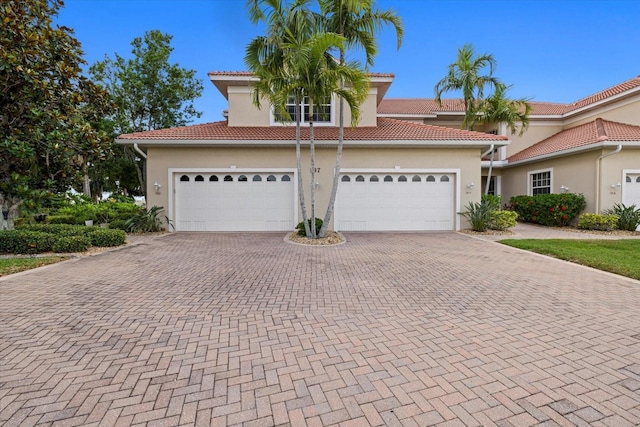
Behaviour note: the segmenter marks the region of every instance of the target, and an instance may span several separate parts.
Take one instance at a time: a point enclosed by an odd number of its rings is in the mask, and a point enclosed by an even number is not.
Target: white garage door
[[[627,173],[625,179],[625,183],[623,191],[623,199],[622,203],[626,206],[636,205],[636,207],[640,207],[640,173]]]
[[[178,173],[174,175],[175,191],[175,231],[288,231],[294,229],[294,181],[292,173],[257,173]]]
[[[391,173],[373,174],[346,173],[341,175],[335,210],[335,221],[339,231],[404,231],[433,230],[455,230],[455,174],[431,173],[409,174]]]

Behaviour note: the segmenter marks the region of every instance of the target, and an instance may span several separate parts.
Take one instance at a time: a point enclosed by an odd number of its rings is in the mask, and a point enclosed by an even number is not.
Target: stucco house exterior
[[[640,204],[640,76],[572,104],[557,104],[534,102],[529,129],[522,137],[506,135],[505,128],[468,131],[460,129],[464,112],[462,100],[446,99],[440,107],[431,99],[384,99],[394,78],[393,74],[371,74],[370,94],[362,108],[362,117],[356,128],[347,128],[338,194],[331,228],[338,231],[411,231],[458,230],[468,226],[458,213],[470,202],[479,201],[491,168],[491,192],[503,195],[504,201],[514,195],[566,191],[584,193],[588,201],[587,211],[597,211],[611,207],[613,203]],[[248,72],[212,72],[209,79],[229,102],[225,121],[122,135],[118,143],[134,145],[147,156],[147,205],[163,206],[177,231],[290,231],[301,218],[298,204],[294,125],[278,123],[266,102],[260,109],[252,105],[251,84],[254,77]],[[324,107],[331,113],[315,124],[317,217],[323,216],[331,191],[338,134],[337,101]],[[306,126],[302,133],[303,159],[302,176],[307,197],[311,186],[308,155],[309,135]]]

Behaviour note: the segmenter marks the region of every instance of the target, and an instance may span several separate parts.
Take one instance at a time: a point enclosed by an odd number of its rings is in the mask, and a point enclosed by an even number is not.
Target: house
[[[616,203],[640,206],[640,80],[639,76],[572,103],[568,104],[533,102],[529,128],[522,136],[510,135],[511,143],[494,152],[494,161],[490,162],[486,156],[482,161],[483,190],[491,163],[491,192],[501,194],[505,203],[514,195],[569,192],[585,194],[588,212],[600,212],[611,207]],[[381,116],[421,123],[460,128],[464,114],[463,100],[450,99],[444,100],[440,107],[431,99],[386,99],[379,104],[378,112]],[[504,126],[498,129],[488,127],[478,129],[506,135]]]
[[[357,127],[345,129],[345,143],[337,198],[331,226],[336,231],[393,231],[458,230],[468,226],[458,213],[469,203],[479,201],[490,171],[490,190],[505,200],[514,195],[569,191],[586,194],[589,212],[610,208],[615,203],[640,204],[640,77],[571,104],[534,103],[528,131],[522,136],[507,136],[504,128],[469,131],[460,129],[464,112],[463,100],[447,99],[440,107],[431,99],[384,99],[394,75],[372,73],[369,96],[362,107],[362,117]],[[252,104],[251,87],[253,76],[246,72],[212,72],[209,79],[229,102],[225,121],[122,135],[117,141],[147,151],[147,205],[164,206],[177,231],[291,231],[302,217],[299,211],[295,148],[295,125],[278,123],[267,103],[259,109]],[[326,108],[330,113],[315,123],[317,217],[323,217],[331,191],[338,134],[337,104],[334,99]],[[303,127],[302,179],[309,206],[310,176],[308,127]]]

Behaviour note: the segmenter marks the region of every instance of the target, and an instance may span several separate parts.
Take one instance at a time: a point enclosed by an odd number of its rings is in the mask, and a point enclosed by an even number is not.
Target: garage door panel
[[[336,205],[336,222],[338,229],[343,231],[388,230],[408,231],[415,230],[454,230],[455,211],[454,174],[374,174],[379,178],[379,182],[371,181],[372,174],[366,176],[364,181],[354,181],[358,173],[348,174],[349,180],[341,178]]]
[[[294,189],[292,179],[281,181],[282,174],[266,173],[253,174],[230,173],[220,174],[200,174],[204,177],[196,182],[195,178],[198,174],[175,174],[175,206],[177,231],[287,231],[293,229],[294,217],[293,207]],[[180,180],[186,176],[190,179],[187,181]]]

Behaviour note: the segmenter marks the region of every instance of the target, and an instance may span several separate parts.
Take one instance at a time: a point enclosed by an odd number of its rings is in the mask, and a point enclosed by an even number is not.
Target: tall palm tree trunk
[[[317,238],[316,228],[315,213],[315,175],[316,171],[315,164],[315,156],[314,133],[313,119],[311,116],[309,123],[309,127],[310,139],[309,144],[310,156],[311,178],[311,217],[310,215],[311,223],[311,238]]]
[[[306,209],[302,174],[301,161],[301,132],[300,113],[296,114],[296,157],[297,167],[298,189],[298,195],[301,212],[306,236],[310,236],[310,232]],[[296,111],[300,111],[300,105],[299,101],[296,101]]]

